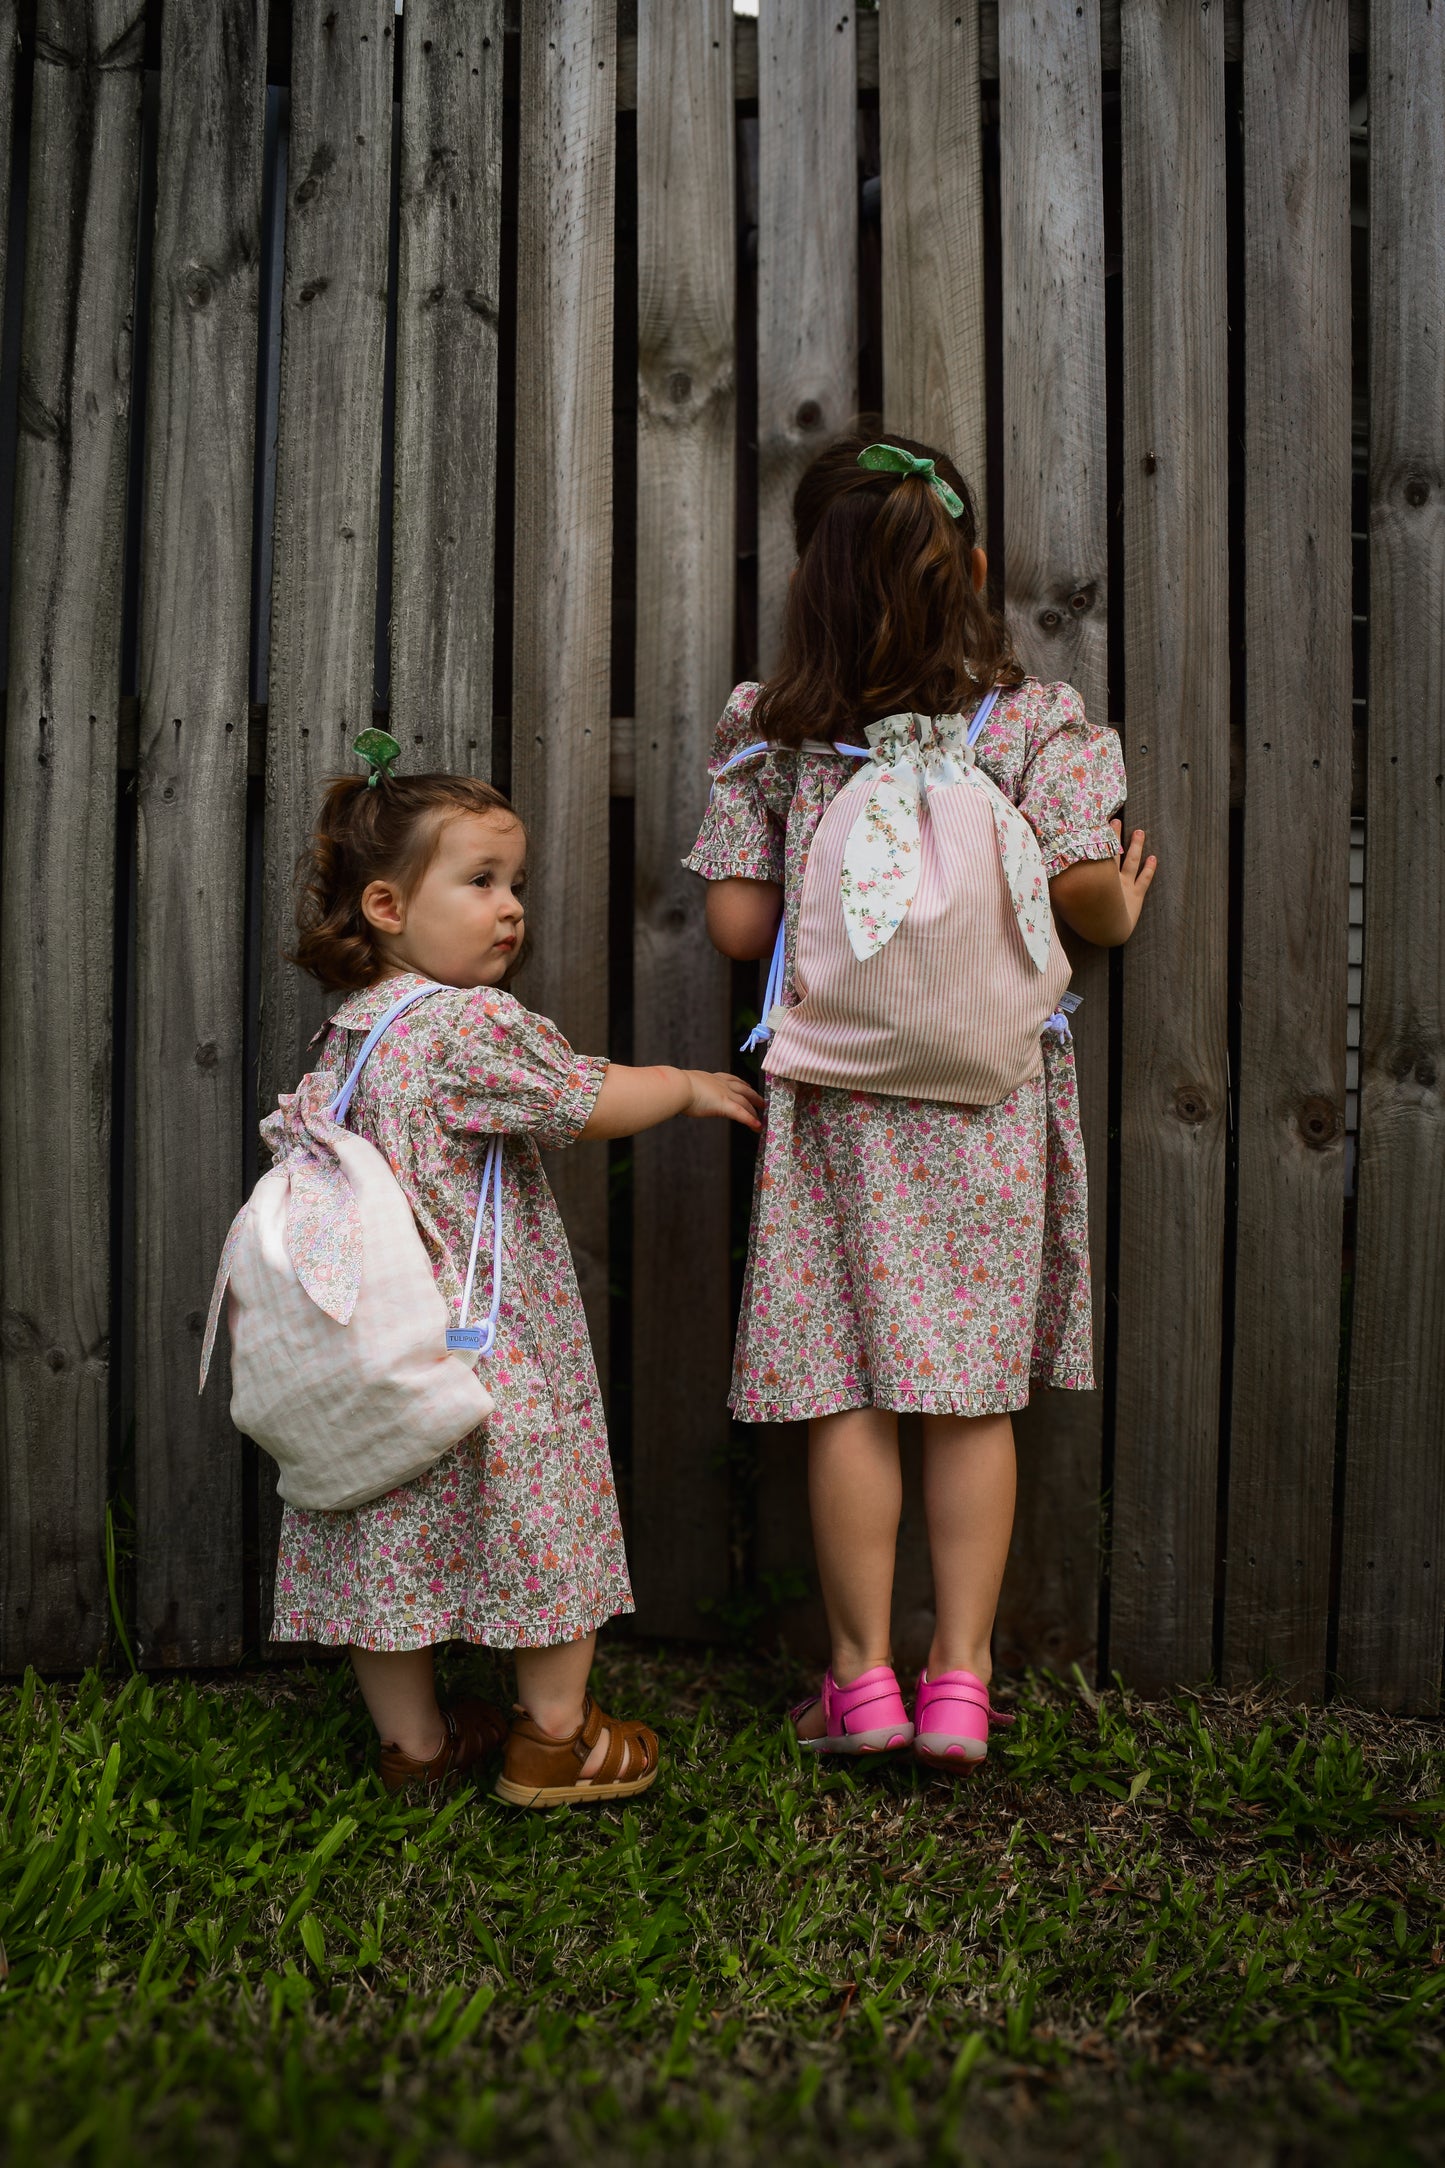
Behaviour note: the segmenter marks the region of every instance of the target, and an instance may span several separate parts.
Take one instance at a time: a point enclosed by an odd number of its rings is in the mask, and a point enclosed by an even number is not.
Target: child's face
[[[527,841],[522,824],[508,815],[463,813],[451,817],[442,828],[435,854],[412,894],[403,900],[390,882],[372,882],[362,896],[362,911],[378,935],[387,976],[411,970],[450,986],[466,988],[498,984],[516,961],[524,929],[523,895]]]

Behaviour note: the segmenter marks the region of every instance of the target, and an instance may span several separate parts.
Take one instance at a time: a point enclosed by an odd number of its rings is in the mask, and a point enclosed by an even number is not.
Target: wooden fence
[[[1102,1389],[1044,1399],[1021,1421],[1021,1512],[998,1638],[1003,1661],[1114,1668],[1147,1689],[1223,1674],[1420,1710],[1438,1706],[1445,1639],[1445,850],[1445,10],[1380,0],[1368,25],[1338,0],[885,0],[877,13],[779,0],[740,20],[719,0],[309,0],[33,0],[0,0],[0,277],[0,576],[8,579],[0,1021],[0,1263],[4,1284],[0,1659],[78,1667],[126,1623],[146,1664],[228,1665],[265,1638],[276,1515],[269,1479],[195,1382],[200,1328],[220,1240],[254,1170],[255,1108],[296,1075],[322,1006],[282,959],[293,862],[321,781],[377,704],[409,760],[497,774],[537,839],[531,999],[589,1050],[722,1066],[753,988],[707,948],[700,886],[678,868],[702,809],[713,723],[734,678],[768,667],[789,556],[789,493],[812,451],[860,408],[952,447],[986,496],[991,555],[1019,647],[1124,730],[1131,801],[1164,867],[1136,942],[1078,962]],[[557,1171],[611,1402],[643,1625],[668,1634],[811,1628],[800,1436],[732,1429],[723,1404],[749,1154],[715,1125],[676,1124],[622,1147],[579,1147]],[[897,1605],[905,1650],[927,1630],[927,1561],[910,1499]]]

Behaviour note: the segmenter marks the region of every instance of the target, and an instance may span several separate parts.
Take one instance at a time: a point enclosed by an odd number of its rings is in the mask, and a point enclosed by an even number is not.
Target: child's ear
[[[360,902],[362,915],[373,930],[386,935],[396,935],[404,930],[404,906],[394,886],[386,881],[373,881],[364,889]]]
[[[972,582],[975,592],[983,593],[987,578],[987,554],[980,546],[972,549],[970,570]]]

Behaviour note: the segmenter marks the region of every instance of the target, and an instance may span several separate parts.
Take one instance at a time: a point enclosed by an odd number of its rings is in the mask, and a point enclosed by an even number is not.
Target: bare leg
[[[886,1410],[859,1409],[812,1420],[809,1430],[809,1495],[813,1533],[831,1640],[833,1676],[842,1685],[891,1658],[891,1601],[901,1494],[896,1415]],[[820,1735],[823,1720],[820,1710],[810,1712],[799,1727],[803,1737]]]
[[[986,1683],[991,1676],[991,1637],[1013,1524],[1016,1486],[1015,1456],[1011,1418],[1007,1414],[976,1417],[924,1416],[924,1498],[936,1597],[936,1625],[927,1665],[930,1678],[955,1669],[967,1669]]]
[[[564,1740],[575,1733],[582,1720],[584,1698],[596,1648],[595,1630],[576,1642],[539,1649],[515,1650],[518,1700],[541,1729],[551,1737]],[[589,1778],[600,1766],[606,1754],[611,1735],[605,1727],[579,1775]],[[631,1765],[632,1747],[628,1746],[619,1776],[626,1777]]]
[[[353,1670],[382,1744],[396,1744],[403,1753],[423,1761],[433,1756],[442,1745],[446,1733],[435,1693],[434,1652],[431,1647],[402,1651],[371,1651],[352,1646],[349,1651]]]

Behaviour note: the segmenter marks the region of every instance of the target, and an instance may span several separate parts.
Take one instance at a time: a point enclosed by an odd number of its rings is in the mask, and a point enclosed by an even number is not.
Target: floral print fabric
[[[586,1123],[606,1072],[604,1059],[576,1055],[554,1026],[499,989],[432,995],[393,1024],[359,1081],[347,1123],[386,1155],[407,1197],[445,1300],[454,1312],[461,1296],[485,1146],[503,1136],[503,1293],[496,1348],[477,1371],[497,1404],[490,1421],[416,1480],[349,1512],[286,1509],[281,1530],[273,1637],[379,1650],[417,1648],[453,1637],[501,1647],[545,1647],[574,1640],[632,1604],[606,1432],[593,1359],[567,1240],[542,1166],[539,1149],[571,1143]],[[366,1031],[416,979],[407,975],[347,997],[334,1019],[318,1064],[344,1077]]]
[[[1040,972],[1047,968],[1052,936],[1052,921],[1040,847],[1032,827],[986,774],[967,742],[970,720],[958,715],[934,718],[901,713],[868,726],[865,734],[872,758],[846,788],[862,797],[846,842],[841,885],[843,913],[853,953],[864,960],[883,946],[901,923],[917,890],[922,855],[921,822],[927,792],[961,784],[981,789],[989,802],[1005,880],[1024,942]]]
[[[1043,1071],[996,1106],[982,1109],[769,1079],[730,1403],[742,1421],[789,1421],[863,1405],[974,1416],[1026,1405],[1031,1385],[1086,1389],[1093,1384],[1086,1183],[1072,1044],[1045,1033]],[[1117,855],[1109,818],[1124,797],[1124,770],[1115,732],[1089,724],[1073,688],[1030,680],[1001,696],[976,744],[979,765],[1037,836],[1045,882],[1068,864]],[[783,885],[786,937],[783,1002],[794,1000],[791,976],[804,861],[819,819],[853,772],[846,757],[777,748],[719,778],[725,761],[758,734],[751,715],[759,687],[741,685],[727,705],[714,748],[712,798],[688,866],[709,880],[743,876]]]

